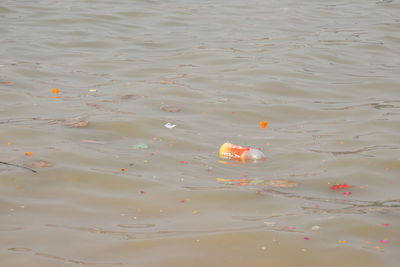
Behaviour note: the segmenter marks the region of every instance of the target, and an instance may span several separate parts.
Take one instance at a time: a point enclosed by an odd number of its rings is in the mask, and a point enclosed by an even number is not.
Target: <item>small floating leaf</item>
[[[141,143],[137,144],[133,145],[133,146],[132,148],[136,150],[148,149],[150,147],[146,144],[144,143]]]

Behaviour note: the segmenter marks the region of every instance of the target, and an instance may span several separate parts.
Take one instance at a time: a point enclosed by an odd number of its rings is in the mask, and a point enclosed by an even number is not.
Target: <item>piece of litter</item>
[[[261,150],[253,148],[241,146],[239,145],[235,145],[228,142],[225,142],[224,144],[220,146],[219,153],[219,157],[224,159],[235,160],[244,162],[248,162],[262,160],[266,160],[266,156],[265,155]]]
[[[25,155],[28,156],[32,156],[33,154],[33,152],[26,152]]]
[[[381,225],[386,226],[390,226],[390,224],[388,223],[384,223]]]
[[[23,165],[33,168],[43,168],[50,167],[51,165],[51,163],[47,161],[43,160],[36,160],[38,161],[30,162]]]
[[[175,81],[166,79],[167,80],[160,80],[159,83],[162,84],[168,84],[169,85],[177,83]]]
[[[107,144],[107,142],[103,141],[93,140],[85,139],[80,141],[83,143],[87,143],[96,144]]]
[[[315,225],[315,227],[314,225],[311,229],[315,231],[320,230],[320,226]]]
[[[264,129],[268,127],[268,122],[266,121],[261,121],[260,123],[260,127]]]
[[[164,125],[164,126],[169,129],[171,129],[175,127],[176,127],[176,125],[169,122]]]
[[[389,241],[386,239],[384,239],[379,241],[382,243],[387,244]]]
[[[257,179],[254,179],[249,183],[253,185],[264,183],[265,181],[266,180],[259,179],[255,178]]]
[[[2,81],[1,83],[6,85],[11,86],[16,84],[16,82],[12,81]]]
[[[274,187],[285,188],[289,188],[296,187],[298,184],[298,182],[284,179],[279,179],[275,180],[272,180],[266,181],[266,185],[272,186]]]
[[[58,123],[64,126],[70,127],[71,128],[77,128],[86,127],[89,123],[90,122],[83,117],[79,116],[77,117],[69,118],[61,120],[58,120]]]
[[[349,188],[351,186],[347,184],[337,184],[335,185],[330,187],[330,189],[336,190],[341,189]]]
[[[89,92],[97,92],[97,89],[90,89]]]
[[[348,191],[347,192],[343,192],[344,195],[348,196],[352,194],[352,192]]]
[[[138,150],[144,149],[148,149],[150,147],[146,144],[144,143],[141,143],[133,145],[133,149]]]
[[[52,90],[52,94],[53,93],[57,94],[61,92],[60,91],[58,88],[53,88]]]
[[[306,237],[302,238],[305,240],[310,240],[312,238]]]
[[[167,105],[163,105],[159,108],[163,111],[173,113],[180,112],[181,110],[182,109],[176,106]]]

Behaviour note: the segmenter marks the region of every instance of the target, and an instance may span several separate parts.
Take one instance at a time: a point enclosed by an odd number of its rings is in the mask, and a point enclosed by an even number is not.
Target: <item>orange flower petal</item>
[[[31,152],[26,152],[25,154],[26,156],[30,156],[34,154]]]
[[[260,123],[260,127],[263,128],[267,128],[268,126],[268,122],[266,121],[261,121]]]
[[[2,85],[3,84],[10,86],[14,85],[17,83],[13,81],[2,81]]]
[[[60,92],[58,88],[53,88],[52,91],[52,93],[54,93],[58,94]]]

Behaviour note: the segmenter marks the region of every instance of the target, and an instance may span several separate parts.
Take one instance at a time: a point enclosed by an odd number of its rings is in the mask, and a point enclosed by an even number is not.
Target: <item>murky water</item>
[[[398,266],[400,237],[400,179],[400,94],[400,1],[392,1],[252,1],[105,1],[19,1],[1,0],[0,5],[0,243],[1,266],[297,266]],[[218,157],[218,149],[225,141],[260,148],[267,154],[269,160],[252,164],[223,164]],[[261,130],[259,121],[269,121],[269,127]],[[331,189],[335,184],[350,185],[346,188]]]

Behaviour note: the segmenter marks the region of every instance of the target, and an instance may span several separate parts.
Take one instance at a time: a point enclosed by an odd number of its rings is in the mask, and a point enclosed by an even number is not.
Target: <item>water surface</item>
[[[0,256],[4,266],[298,266],[397,266],[400,237],[399,224],[400,116],[400,34],[400,1],[245,1],[95,1],[4,1],[0,2],[0,162]],[[217,156],[219,146],[226,141],[263,149],[269,160],[253,164],[222,164]],[[298,183],[296,187],[275,186],[275,179]],[[329,187],[337,184],[349,184],[349,188],[334,190]],[[260,129],[259,121],[269,121],[269,129]],[[249,185],[239,185],[233,179],[248,179]],[[165,112],[165,105],[179,108],[176,112]],[[170,129],[164,126],[167,122],[177,126]],[[216,179],[232,179],[227,183]]]

